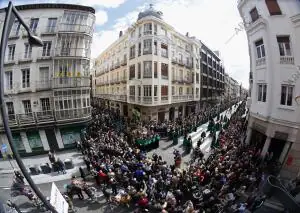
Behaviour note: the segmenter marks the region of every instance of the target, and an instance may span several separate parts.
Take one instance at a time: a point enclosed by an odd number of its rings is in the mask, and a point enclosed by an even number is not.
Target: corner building
[[[79,139],[81,131],[91,118],[90,99],[90,53],[95,17],[93,8],[78,5],[64,4],[33,4],[17,6],[16,7],[33,33],[43,39],[44,47],[31,47],[28,42],[27,32],[23,28],[18,21],[15,21],[10,34],[5,56],[4,73],[5,98],[9,120],[14,142],[22,156],[44,153],[51,149],[58,150],[74,147],[74,142]],[[8,144],[7,137],[4,131],[2,120],[0,126],[0,144]],[[4,19],[5,14],[4,9],[0,9],[0,16]]]
[[[299,94],[300,88],[300,80],[292,77],[300,71],[297,67],[300,63],[300,1],[285,1],[267,0],[263,1],[241,0],[237,2],[240,14],[244,21],[248,38],[251,70],[250,75],[250,86],[251,90],[250,107],[250,112],[246,142],[256,145],[261,151],[262,156],[265,156],[267,152],[273,153],[273,159],[279,161],[282,166],[281,172],[281,176],[294,177],[299,173],[300,163],[300,106],[296,98]]]
[[[150,8],[140,13],[136,23],[124,33],[120,32],[119,39],[112,44],[96,59],[95,64],[96,69],[95,78],[95,100],[104,101],[107,106],[127,117],[131,117],[134,109],[140,112],[142,120],[155,120],[159,121],[172,120],[180,116],[186,116],[200,109],[200,96],[202,92],[209,101],[216,100],[221,93],[224,85],[222,78],[224,74],[219,58],[214,54],[215,59],[212,59],[212,51],[202,50],[202,43],[197,39],[188,35],[183,35],[175,31],[174,28],[163,21],[161,12],[155,11],[150,5]],[[213,84],[212,80],[209,85],[207,78],[208,73],[202,76],[200,71],[201,65],[201,52],[205,53],[208,58],[212,70],[212,65],[219,66],[218,77],[211,72],[211,79],[219,83]],[[202,79],[206,82],[205,87],[211,90],[205,90],[200,87]],[[208,60],[203,62],[208,64]],[[217,92],[213,92],[207,92],[213,90]]]

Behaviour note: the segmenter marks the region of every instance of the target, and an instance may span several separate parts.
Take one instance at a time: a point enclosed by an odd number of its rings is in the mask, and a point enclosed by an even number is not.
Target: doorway
[[[165,112],[158,112],[158,121],[160,122],[164,122],[165,118]]]
[[[251,145],[254,146],[256,151],[261,150],[262,150],[265,143],[267,137],[262,133],[259,132],[255,130],[254,131],[253,129],[252,134],[250,142]]]
[[[271,159],[276,161],[279,160],[280,157],[286,142],[286,141],[274,138],[272,138],[271,141],[268,151],[270,153],[272,152],[273,154],[273,158]]]
[[[169,120],[172,121],[174,120],[175,114],[175,108],[173,107],[172,106],[169,110]]]
[[[123,115],[126,117],[128,117],[128,106],[127,105],[123,105]]]
[[[52,150],[59,150],[59,149],[55,135],[54,129],[45,129],[45,131],[46,137],[51,151]]]

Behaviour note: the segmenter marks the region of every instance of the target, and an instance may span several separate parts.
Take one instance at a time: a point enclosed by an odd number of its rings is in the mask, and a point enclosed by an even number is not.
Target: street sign
[[[7,151],[7,147],[8,148],[6,144],[2,144],[1,148],[1,152],[4,153],[8,152]]]
[[[55,184],[56,183],[52,183],[51,194],[50,200],[50,204],[56,209],[58,213],[68,213],[68,210],[69,206],[65,199],[62,195],[61,193]]]

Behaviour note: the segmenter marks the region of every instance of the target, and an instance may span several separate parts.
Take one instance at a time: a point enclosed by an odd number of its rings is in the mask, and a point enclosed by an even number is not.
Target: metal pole
[[[0,65],[0,108],[4,127],[8,140],[17,163],[27,181],[35,193],[44,204],[47,209],[54,213],[58,213],[55,209],[47,200],[40,191],[31,178],[27,171],[13,142],[12,134],[8,122],[8,116],[6,110],[4,98],[4,61],[5,51],[7,44],[9,33],[16,17],[18,18],[20,22],[24,22],[13,6],[10,1],[6,10],[6,15],[1,39],[0,50],[0,58],[1,56]]]

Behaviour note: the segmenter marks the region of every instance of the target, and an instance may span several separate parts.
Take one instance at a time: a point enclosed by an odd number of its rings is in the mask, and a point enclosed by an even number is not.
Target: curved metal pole
[[[15,158],[18,165],[27,181],[35,193],[48,209],[54,213],[58,213],[55,209],[47,200],[40,191],[31,178],[27,171],[13,142],[12,134],[8,123],[8,116],[6,112],[6,110],[4,98],[4,61],[5,51],[7,44],[9,34],[12,26],[17,15],[18,20],[22,23],[22,20],[20,16],[15,14],[16,9],[12,9],[14,8],[11,2],[9,2],[9,4],[7,8],[6,9],[6,15],[2,33],[0,48],[0,58],[1,56],[0,65],[0,108],[4,127],[10,146]]]

